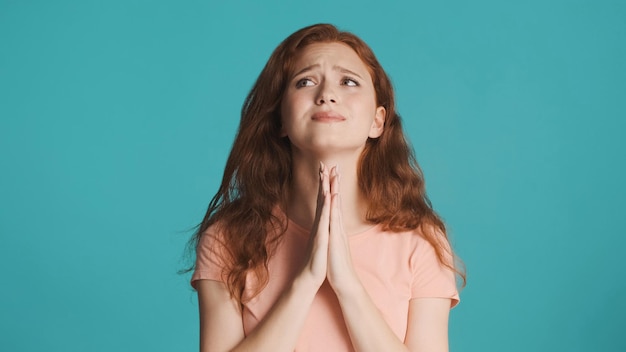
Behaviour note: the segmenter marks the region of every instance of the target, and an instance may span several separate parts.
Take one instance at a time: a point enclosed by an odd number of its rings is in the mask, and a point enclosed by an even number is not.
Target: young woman
[[[244,103],[239,130],[226,165],[221,185],[191,243],[196,250],[196,265],[191,281],[199,296],[201,351],[448,351],[448,312],[459,300],[454,274],[464,275],[456,267],[444,224],[433,210],[426,196],[423,177],[404,136],[398,114],[395,110],[393,90],[389,79],[369,47],[353,34],[339,31],[332,25],[321,24],[304,28],[291,35],[276,48]]]

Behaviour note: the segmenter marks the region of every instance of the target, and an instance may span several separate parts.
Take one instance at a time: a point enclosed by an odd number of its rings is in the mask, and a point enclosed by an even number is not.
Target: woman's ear
[[[376,112],[373,123],[372,124],[369,135],[370,138],[377,138],[381,136],[383,132],[384,128],[384,125],[386,117],[386,110],[383,106],[379,106],[378,108],[377,106]]]

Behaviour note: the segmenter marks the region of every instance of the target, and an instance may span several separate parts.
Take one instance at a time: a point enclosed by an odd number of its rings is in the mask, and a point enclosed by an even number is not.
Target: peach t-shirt
[[[399,232],[384,232],[379,224],[361,233],[349,236],[349,242],[354,268],[367,292],[394,333],[404,342],[406,332],[409,302],[413,298],[451,298],[453,307],[459,302],[454,273],[439,263],[431,244],[415,231]],[[258,295],[245,303],[242,313],[244,331],[247,336],[259,323],[268,312],[283,290],[292,280],[305,257],[309,231],[289,220],[287,230],[274,254],[268,261],[269,282]],[[338,301],[330,285],[325,281],[314,299],[294,351],[354,351],[351,343]],[[210,228],[201,238],[196,255],[196,268],[191,280],[192,287],[196,280],[204,279],[222,281],[222,262],[216,254],[220,252],[220,245]],[[256,282],[252,275],[248,275],[244,292],[244,300],[250,297],[250,293]]]

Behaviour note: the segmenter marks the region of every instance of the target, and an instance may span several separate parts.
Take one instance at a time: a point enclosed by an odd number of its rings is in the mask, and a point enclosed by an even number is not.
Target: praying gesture
[[[329,169],[324,163],[320,162],[319,175],[319,186],[315,221],[311,235],[309,247],[311,252],[306,267],[317,284],[321,285],[326,278],[336,293],[347,293],[355,285],[356,275],[353,268],[350,254],[349,245],[342,221],[340,183],[341,179],[338,167],[334,166]]]

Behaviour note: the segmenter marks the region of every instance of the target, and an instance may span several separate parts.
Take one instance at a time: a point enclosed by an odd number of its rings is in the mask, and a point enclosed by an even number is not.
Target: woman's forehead
[[[310,44],[302,48],[295,56],[293,64],[290,70],[290,77],[303,70],[310,69],[321,69],[321,66],[328,66],[333,69],[344,70],[355,72],[362,76],[367,76],[371,79],[370,69],[366,64],[359,56],[356,51],[346,44],[339,42],[325,42]]]

